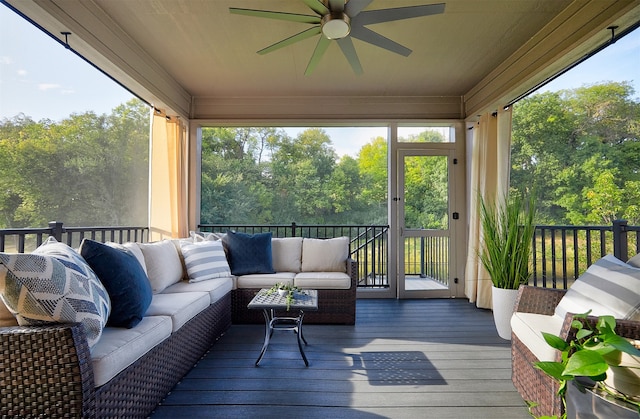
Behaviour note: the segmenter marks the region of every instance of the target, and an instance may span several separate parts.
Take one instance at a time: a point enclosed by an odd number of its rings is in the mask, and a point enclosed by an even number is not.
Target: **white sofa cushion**
[[[555,313],[563,319],[567,313],[581,314],[591,310],[591,316],[611,315],[620,319],[640,320],[640,268],[636,268],[623,262],[611,255],[607,255],[592,264],[576,281],[568,290],[555,309]]]
[[[269,288],[279,282],[282,282],[286,284],[293,284],[293,281],[296,274],[291,272],[278,272],[274,274],[254,274],[238,276],[236,279],[236,288]]]
[[[351,278],[346,273],[338,272],[301,272],[294,277],[294,284],[296,287],[310,289],[349,289],[351,285]]]
[[[183,276],[183,270],[179,255],[175,245],[171,240],[164,240],[152,243],[140,243],[138,244],[144,256],[148,277],[154,294],[159,293],[167,287],[180,281]]]
[[[303,237],[290,237],[288,238],[272,238],[272,257],[273,267],[276,272],[292,272],[297,273],[301,271],[302,257],[302,249]]]
[[[100,386],[106,383],[157,345],[171,335],[172,325],[171,318],[164,316],[152,316],[143,318],[135,327],[129,329],[125,328],[107,327],[103,330],[101,338],[93,347],[91,351],[91,356],[95,386]]]
[[[227,261],[223,245],[221,241],[201,241],[190,243],[182,242],[180,245],[189,281],[193,283],[221,277],[227,277],[231,275],[230,267]]]
[[[184,324],[210,305],[210,297],[208,292],[185,292],[181,293],[161,294],[154,295],[151,304],[144,316],[169,316],[172,321],[172,331],[175,332],[181,328]]]
[[[191,283],[187,281],[181,281],[166,288],[162,293],[163,294],[190,292],[207,292],[210,296],[210,304],[215,303],[233,289],[233,277],[228,276],[195,283]]]
[[[561,331],[564,319],[556,314],[551,316],[533,313],[515,312],[511,319],[511,330],[536,357],[539,361],[555,361],[556,350],[547,344],[542,335],[542,331],[548,333],[558,336]]]
[[[348,257],[349,247],[349,237],[339,237],[331,239],[314,239],[304,238],[302,246],[302,272],[346,272],[346,261]]]

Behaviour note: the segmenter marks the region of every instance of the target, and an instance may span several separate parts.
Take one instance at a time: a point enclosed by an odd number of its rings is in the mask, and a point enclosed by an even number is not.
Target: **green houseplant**
[[[533,195],[526,201],[518,196],[513,196],[496,204],[488,203],[480,196],[480,216],[482,228],[482,243],[479,255],[481,262],[488,273],[492,282],[492,304],[494,319],[499,336],[506,340],[511,338],[510,320],[519,286],[528,282],[530,277],[530,258],[535,227],[534,222],[535,211]]]
[[[574,315],[571,326],[576,332],[569,341],[548,333],[542,333],[545,340],[550,346],[561,352],[561,361],[557,362],[548,361],[535,363],[535,367],[559,381],[560,385],[558,393],[561,397],[564,406],[567,407],[568,384],[584,377],[596,384],[592,387],[597,391],[607,394],[614,399],[622,400],[635,408],[636,412],[640,411],[640,405],[637,398],[631,399],[632,395],[623,393],[620,389],[608,385],[607,376],[612,374],[615,368],[619,368],[620,358],[623,353],[633,356],[640,356],[640,350],[629,341],[615,333],[616,321],[613,316],[599,316],[594,326],[586,320],[590,312],[586,313]],[[607,403],[605,398],[593,399],[603,403]],[[579,383],[577,387],[584,393],[584,387]],[[640,364],[634,367],[625,367],[639,369]],[[563,418],[568,417],[565,411]],[[588,404],[583,402],[578,404]]]
[[[294,302],[295,298],[295,292],[301,292],[301,289],[291,284],[284,283],[282,282],[278,282],[270,288],[267,292],[269,295],[277,292],[280,296],[285,298],[286,303],[287,307],[287,312],[290,308],[290,305]]]

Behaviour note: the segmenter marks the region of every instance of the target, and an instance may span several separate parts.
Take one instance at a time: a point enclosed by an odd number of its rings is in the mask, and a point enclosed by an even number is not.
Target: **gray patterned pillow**
[[[98,340],[107,321],[110,310],[110,302],[108,294],[96,275],[78,253],[63,243],[46,243],[31,254],[14,254],[0,253],[0,296],[7,306],[15,314],[19,325],[40,325],[50,323],[72,323],[79,322],[84,325],[89,346],[93,346]]]

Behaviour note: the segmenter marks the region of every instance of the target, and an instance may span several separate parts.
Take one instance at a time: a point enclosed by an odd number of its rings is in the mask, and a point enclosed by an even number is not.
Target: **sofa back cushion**
[[[302,245],[302,272],[346,272],[346,263],[349,253],[349,237],[339,237],[331,239],[316,239],[304,238]]]
[[[640,320],[640,269],[627,264],[611,255],[607,255],[594,263],[576,281],[569,289],[556,308],[554,313],[564,318],[567,313],[581,314],[591,310],[591,316],[611,315],[620,319]]]
[[[80,253],[85,258],[107,290],[111,300],[112,308],[107,325],[115,327],[133,328],[141,321],[151,302],[152,292],[148,278],[139,261],[133,253],[125,247],[105,244],[92,240],[84,239],[80,247]]]
[[[183,277],[183,266],[177,248],[171,240],[163,240],[158,242],[148,243],[140,243],[138,244],[144,256],[148,277],[154,294],[160,293],[167,287],[180,281]]]
[[[301,271],[302,257],[302,247],[303,239],[300,237],[291,237],[287,238],[272,238],[272,255],[273,267],[276,272],[289,272],[298,273]]]

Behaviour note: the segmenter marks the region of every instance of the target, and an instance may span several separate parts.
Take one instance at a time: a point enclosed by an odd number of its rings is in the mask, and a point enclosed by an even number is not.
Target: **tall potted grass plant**
[[[533,196],[526,201],[518,196],[514,196],[495,204],[489,203],[479,196],[481,221],[483,232],[479,257],[492,282],[492,304],[494,319],[499,336],[504,339],[511,339],[510,321],[519,285],[528,283],[531,274],[530,267],[530,258],[535,227],[534,222],[535,211]]]

